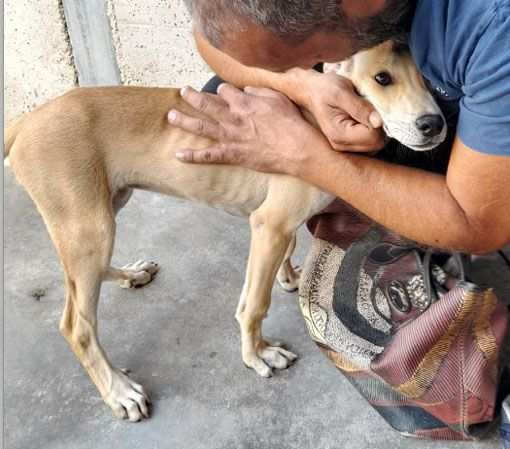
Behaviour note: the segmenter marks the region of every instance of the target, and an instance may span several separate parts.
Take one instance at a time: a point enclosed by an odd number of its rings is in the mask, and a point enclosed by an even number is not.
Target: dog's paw
[[[132,422],[137,422],[145,418],[149,418],[150,414],[150,401],[142,386],[131,380],[125,373],[115,370],[112,374],[111,390],[104,398],[106,404],[110,406],[115,416],[121,419],[126,419]]]
[[[126,265],[122,269],[128,277],[128,279],[124,279],[118,282],[121,288],[137,288],[146,285],[152,281],[159,270],[159,264],[152,262],[146,262],[141,260],[134,263]]]
[[[280,271],[277,276],[277,280],[282,289],[288,292],[293,292],[298,290],[299,286],[301,273],[302,269],[299,267],[289,269]]]
[[[243,360],[246,366],[253,369],[261,376],[266,378],[271,377],[274,369],[282,370],[288,368],[297,360],[298,356],[282,347],[280,343],[274,342],[261,345],[260,349],[253,353],[244,357]]]

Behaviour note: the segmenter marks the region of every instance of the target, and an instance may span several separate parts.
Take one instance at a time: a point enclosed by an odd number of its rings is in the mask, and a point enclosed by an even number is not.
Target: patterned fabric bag
[[[407,241],[375,224],[344,203],[338,201],[324,213],[312,220],[308,225],[315,238],[304,268],[300,291],[300,305],[311,337],[336,366],[391,426],[403,434],[424,438],[469,440],[479,438],[495,419],[505,393],[501,380],[510,381],[510,374],[502,370],[501,351],[508,325],[508,311],[491,289],[482,288],[465,280],[463,273],[453,275],[443,267],[451,255],[440,254]],[[509,432],[503,423],[501,433]]]
[[[501,428],[500,432],[503,443],[504,449],[510,449],[510,396],[503,402],[502,413]]]

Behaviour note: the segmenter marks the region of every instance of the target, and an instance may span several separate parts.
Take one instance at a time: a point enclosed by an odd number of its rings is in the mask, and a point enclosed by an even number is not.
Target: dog
[[[116,227],[115,215],[128,201],[134,188],[143,189],[200,202],[249,218],[251,229],[251,244],[245,279],[236,314],[240,326],[243,363],[265,378],[271,376],[273,369],[287,369],[298,356],[278,345],[267,341],[262,335],[261,326],[270,305],[272,284],[276,278],[285,290],[296,290],[300,274],[291,264],[296,230],[308,219],[328,206],[335,198],[311,185],[289,176],[260,173],[239,167],[183,164],[176,159],[175,152],[182,147],[199,149],[211,146],[211,140],[193,135],[169,124],[166,115],[171,108],[196,117],[201,115],[182,100],[178,88],[99,87],[95,88],[77,88],[49,102],[14,122],[5,132],[5,150],[17,180],[24,186],[40,212],[57,251],[64,271],[66,295],[60,330],[102,396],[117,417],[138,421],[149,416],[149,399],[143,388],[122,371],[112,366],[98,340],[97,331],[97,311],[101,282],[116,281],[123,287],[141,286],[150,282],[158,270],[158,264],[141,261],[121,268],[110,267]],[[326,65],[326,70],[334,71],[352,81],[360,94],[368,99],[382,116],[386,132],[419,152],[438,146],[445,134],[445,120],[407,51],[395,43],[387,42],[373,49],[359,53],[341,64]]]

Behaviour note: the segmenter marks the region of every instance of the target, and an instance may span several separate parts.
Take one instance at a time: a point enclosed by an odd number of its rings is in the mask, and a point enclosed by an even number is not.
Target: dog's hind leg
[[[60,257],[65,273],[66,299],[63,315],[60,324],[60,331],[98,389],[105,402],[110,406],[116,416],[136,421],[149,416],[148,399],[142,387],[133,381],[125,374],[112,366],[98,340],[97,329],[97,310],[101,284],[110,263],[115,231],[115,224],[111,207],[97,208],[90,207],[87,217],[80,222],[64,223],[57,221],[45,220]]]
[[[104,278],[105,281],[117,281],[121,288],[135,288],[143,286],[151,282],[154,278],[159,269],[159,265],[156,263],[141,260],[125,266],[121,268],[117,268],[111,267],[106,270]]]
[[[281,369],[288,368],[298,356],[278,346],[273,346],[262,338],[262,322],[266,315],[270,305],[272,287],[279,267],[291,242],[294,231],[286,229],[285,223],[280,223],[269,218],[272,214],[263,207],[252,214],[250,221],[252,234],[248,267],[245,284],[236,316],[241,328],[242,348],[242,355],[244,363],[263,377],[271,376],[272,368]]]
[[[277,278],[278,282],[282,288],[286,291],[291,292],[296,291],[299,287],[301,269],[292,265],[291,258],[296,246],[296,234],[294,233],[288,248],[285,255],[284,259],[279,269],[277,274]]]
[[[151,282],[159,270],[159,266],[157,263],[140,260],[136,262],[126,265],[121,268],[110,267],[105,273],[104,280],[118,282],[121,288],[134,288],[141,287]],[[133,190],[129,188],[125,188],[120,190],[113,196],[112,203],[113,211],[116,216],[123,207],[124,207],[132,196]]]

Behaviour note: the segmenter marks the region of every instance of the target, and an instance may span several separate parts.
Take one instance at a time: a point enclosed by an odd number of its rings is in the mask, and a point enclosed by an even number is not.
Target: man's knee
[[[214,94],[217,94],[217,90],[220,84],[224,83],[224,82],[221,78],[216,75],[215,75],[203,86],[202,91],[203,92]]]

